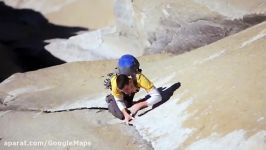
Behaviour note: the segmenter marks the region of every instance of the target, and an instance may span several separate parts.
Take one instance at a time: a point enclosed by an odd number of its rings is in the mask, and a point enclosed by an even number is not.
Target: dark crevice
[[[53,111],[49,110],[45,110],[42,112],[47,113],[53,113],[62,112],[66,112],[80,110],[88,109],[91,110],[95,110],[95,109],[100,111],[95,112],[97,113],[105,110],[108,110],[108,108],[104,107],[81,107],[79,108],[68,109],[56,110]]]
[[[81,107],[68,109],[52,110],[46,109],[48,110],[42,109],[26,108],[20,107],[22,106],[10,105],[5,105],[0,107],[0,111],[7,111],[11,110],[14,111],[31,112],[37,112],[50,113],[67,112],[79,110],[86,110],[84,109],[93,110],[98,110],[97,113],[103,111],[108,110],[108,108],[104,107]]]

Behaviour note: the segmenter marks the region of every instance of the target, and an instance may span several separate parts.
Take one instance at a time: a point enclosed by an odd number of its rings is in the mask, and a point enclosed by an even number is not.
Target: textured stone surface
[[[62,112],[46,114],[39,111],[44,110],[58,110],[85,107],[105,107],[104,96],[109,92],[104,90],[102,84],[103,76],[115,66],[115,61],[75,62],[27,73],[14,75],[0,84],[0,95],[2,103],[0,120],[2,127],[0,131],[2,138],[0,142],[2,147],[5,140],[37,139],[44,140],[58,140],[85,139],[91,141],[93,148],[98,149],[100,145],[107,149],[141,149],[147,149],[152,147],[156,149],[209,149],[245,149],[250,150],[255,149],[262,150],[266,148],[265,137],[266,124],[265,97],[266,84],[265,59],[265,46],[266,24],[265,22],[212,44],[178,56],[164,55],[145,56],[140,58],[141,67],[146,75],[152,80],[157,87],[161,87],[163,95],[169,97],[161,105],[153,109],[148,108],[139,112],[132,122],[133,126],[124,126],[122,122],[114,118],[104,110],[78,110],[71,112]],[[144,96],[146,92],[142,91],[136,95],[136,100]],[[173,87],[176,82],[182,83],[180,87]]]

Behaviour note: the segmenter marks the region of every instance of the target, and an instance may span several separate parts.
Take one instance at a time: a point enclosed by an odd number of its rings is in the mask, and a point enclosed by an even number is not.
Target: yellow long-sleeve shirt
[[[135,88],[142,88],[148,92],[154,87],[153,83],[145,76],[141,73],[137,74],[136,73],[137,86],[139,86]],[[117,75],[115,75],[111,78],[112,94],[115,98],[115,99],[122,100],[123,100],[123,93],[118,89],[116,81],[117,77]]]

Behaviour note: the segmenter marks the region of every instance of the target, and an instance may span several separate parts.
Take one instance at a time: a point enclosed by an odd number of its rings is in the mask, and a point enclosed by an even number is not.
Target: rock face
[[[96,29],[111,25],[113,25],[115,22],[113,7],[114,0],[57,0],[52,1],[46,0],[37,0],[39,1],[31,0],[2,0],[8,5],[17,8],[23,8],[32,9],[36,11],[41,12],[51,23],[63,25],[68,26],[79,26],[92,29]]]
[[[216,0],[211,1],[205,0],[193,0],[196,2],[200,4],[202,4],[208,7],[210,10],[215,11],[224,16],[226,16],[230,18],[238,18],[251,13],[254,14],[256,14],[265,13],[266,7],[265,1],[261,0],[247,1],[249,0],[232,0],[228,1]]]
[[[211,2],[202,0],[190,0],[186,1],[180,0],[92,0],[58,0],[54,1],[42,0],[37,1],[31,0],[26,1],[22,0],[6,0],[6,4],[16,8],[28,8],[23,10],[11,9],[19,14],[23,11],[34,12],[30,17],[25,14],[21,16],[17,15],[20,19],[14,19],[9,28],[13,27],[15,35],[9,33],[3,32],[4,37],[12,36],[21,37],[15,43],[15,48],[18,53],[23,52],[18,57],[23,57],[42,62],[27,62],[23,67],[30,68],[23,71],[29,71],[66,62],[113,59],[117,58],[123,54],[128,53],[138,56],[157,53],[165,53],[181,54],[199,47],[204,46],[245,29],[266,20],[265,11],[265,2],[258,0],[250,2],[234,0],[225,2],[221,0],[216,0]],[[85,32],[82,28],[66,27],[61,26],[56,28],[44,27],[48,24],[51,26],[55,24],[70,26],[81,26],[91,29]],[[50,64],[45,64],[46,60],[42,61],[43,57],[49,56],[53,58]],[[52,35],[41,34],[40,31],[43,33],[52,34]],[[8,31],[5,27],[2,31]],[[45,53],[40,55],[40,51]],[[31,68],[33,64],[37,65]],[[84,32],[76,32],[83,30]]]
[[[142,149],[203,149],[232,149],[262,150],[266,149],[265,137],[266,133],[266,104],[264,100],[266,96],[265,48],[266,44],[266,21],[260,24],[207,46],[195,50],[178,56],[166,55],[159,55],[140,57],[141,67],[147,75],[161,91],[164,101],[156,107],[143,110],[138,113],[136,119],[132,122],[133,126],[126,126],[112,116],[104,108],[99,111],[89,110],[96,107],[106,108],[104,97],[108,92],[102,86],[103,76],[114,68],[117,61],[74,62],[22,74],[15,74],[0,84],[0,96],[2,103],[0,120],[2,127],[0,131],[1,139],[1,149],[5,148],[2,142],[13,140],[45,140],[49,139],[56,140],[90,140],[92,149],[98,149],[103,147],[107,149]],[[42,110],[54,110],[77,109],[85,106],[88,110],[78,110],[71,112],[61,112],[46,114]],[[146,95],[141,90],[136,96],[136,100]],[[67,147],[71,149],[78,147]]]
[[[248,1],[243,2],[237,1],[229,1],[226,3],[218,0],[213,2],[193,0],[184,1],[182,0],[133,0],[116,0],[113,7],[116,21],[114,25],[83,33],[65,40],[49,40],[50,44],[46,48],[54,55],[59,58],[68,62],[89,60],[110,59],[117,58],[123,54],[127,53],[131,53],[137,56],[165,52],[179,54],[186,52],[199,47],[204,46],[230,35],[234,34],[249,27],[266,20],[264,6],[266,4],[261,1],[256,1],[252,2],[252,8]],[[223,12],[230,12],[228,14]],[[220,7],[215,7],[217,5]]]

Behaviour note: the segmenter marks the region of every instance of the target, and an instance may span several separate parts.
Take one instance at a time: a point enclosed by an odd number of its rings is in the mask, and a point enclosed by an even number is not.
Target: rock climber
[[[108,109],[111,114],[119,119],[124,120],[127,125],[130,121],[134,119],[134,115],[141,109],[150,106],[152,106],[162,100],[162,96],[158,90],[150,80],[144,75],[139,67],[140,65],[138,60],[133,56],[128,54],[120,57],[118,64],[117,71],[113,73],[108,74],[109,78],[105,80],[105,87],[111,90],[111,94],[106,96],[106,101],[108,104]],[[140,89],[144,89],[149,95],[149,99],[144,99],[137,101],[133,101],[134,96]]]

